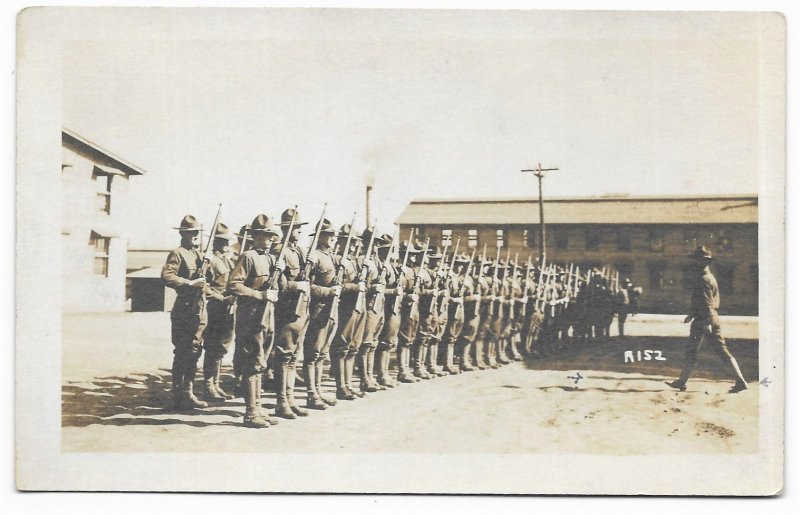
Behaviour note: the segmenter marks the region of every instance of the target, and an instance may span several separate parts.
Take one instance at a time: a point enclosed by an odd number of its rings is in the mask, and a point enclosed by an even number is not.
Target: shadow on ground
[[[570,342],[564,345],[562,349],[545,356],[526,359],[526,367],[531,370],[562,370],[574,373],[578,371],[593,371],[581,372],[583,376],[598,379],[633,380],[641,381],[641,378],[623,378],[604,376],[599,371],[673,377],[677,378],[682,368],[687,338],[649,337],[627,337],[621,340],[615,337],[608,340],[585,343]],[[727,340],[728,347],[738,362],[747,382],[759,380],[758,342],[753,340]],[[725,364],[711,347],[704,344],[701,348],[692,377],[717,380],[732,380]],[[644,360],[645,350],[660,351],[664,361]],[[625,351],[632,351],[634,362],[625,362]],[[641,351],[642,361],[638,361],[638,351]]]

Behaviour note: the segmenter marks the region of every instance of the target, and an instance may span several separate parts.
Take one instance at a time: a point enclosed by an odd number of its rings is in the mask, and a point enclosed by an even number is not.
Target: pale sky
[[[171,228],[188,212],[210,224],[217,203],[223,202],[223,221],[236,229],[260,212],[279,217],[282,210],[297,203],[306,221],[314,222],[325,199],[329,202],[329,216],[338,227],[359,210],[357,227],[363,227],[365,181],[374,180],[373,214],[385,232],[413,197],[533,196],[536,192],[535,178],[518,170],[537,164],[561,169],[545,180],[545,195],[758,193],[759,133],[759,34],[756,14],[443,12],[238,12],[224,18],[218,10],[211,21],[164,19],[149,30],[149,39],[121,24],[119,37],[89,40],[93,34],[79,34],[65,47],[63,72],[63,124],[149,172],[132,180],[131,247],[171,247],[178,241]]]

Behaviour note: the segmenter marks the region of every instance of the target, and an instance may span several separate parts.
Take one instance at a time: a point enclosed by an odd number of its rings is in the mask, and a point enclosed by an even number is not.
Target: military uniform
[[[361,345],[357,354],[360,379],[360,391],[365,392],[374,392],[386,388],[376,382],[373,376],[375,360],[375,353],[385,320],[384,306],[385,280],[385,273],[382,262],[378,257],[377,253],[374,249],[367,263],[368,274],[365,281],[366,291],[366,307],[364,332]],[[375,236],[373,244],[373,249],[387,243],[383,236]],[[365,230],[362,236],[363,241],[367,242],[374,237],[369,230]],[[366,255],[362,260],[362,265]]]
[[[735,393],[747,389],[747,385],[736,360],[730,352],[722,335],[718,311],[720,303],[719,291],[716,279],[710,271],[708,265],[712,259],[711,253],[704,247],[699,247],[690,257],[696,264],[698,271],[692,287],[691,308],[686,320],[691,322],[689,340],[687,345],[684,363],[679,379],[667,384],[672,387],[683,391],[695,365],[697,354],[704,340],[709,341],[712,347],[727,365],[735,383],[729,393]]]
[[[463,320],[462,327],[458,335],[456,352],[457,356],[458,368],[462,371],[471,371],[475,370],[474,362],[477,365],[471,358],[471,352],[473,344],[477,335],[480,322],[480,293],[477,279],[470,273],[463,276],[460,290],[462,302],[461,312],[463,313]],[[455,330],[450,333],[455,335]]]
[[[297,359],[303,348],[303,343],[309,322],[309,297],[310,291],[308,281],[300,281],[299,277],[306,259],[305,253],[290,236],[285,249],[277,248],[272,254],[278,254],[283,251],[284,267],[283,271],[284,285],[280,300],[275,307],[275,342],[274,351],[276,392],[277,398],[275,413],[282,418],[293,419],[298,416],[305,416],[309,414],[296,404],[294,393],[296,375]],[[304,224],[295,209],[287,209],[281,214],[281,231],[288,231],[290,226],[293,232]]]
[[[420,267],[417,280],[419,287],[419,329],[413,346],[414,376],[423,379],[429,379],[433,377],[427,370],[429,346],[431,339],[436,337],[438,326],[438,310],[431,308],[434,298],[438,293],[436,282],[436,277],[432,265]],[[441,258],[437,251],[430,249],[428,258],[437,256]]]
[[[394,387],[396,383],[391,377],[389,370],[391,354],[398,347],[398,334],[400,329],[401,313],[400,303],[403,297],[404,279],[395,263],[390,260],[383,272],[384,293],[375,297],[372,304],[368,309],[382,309],[384,318],[383,326],[378,339],[379,343],[376,352],[378,384],[387,387]]]
[[[235,326],[236,368],[242,375],[242,391],[246,406],[244,425],[252,427],[267,427],[277,421],[264,416],[261,410],[261,377],[267,366],[267,359],[273,347],[275,322],[274,302],[278,298],[277,293],[270,294],[267,290],[273,287],[269,283],[277,261],[269,252],[269,247],[258,247],[252,248],[243,253],[230,275],[227,291],[237,297],[237,309]],[[258,215],[251,225],[254,243],[258,241],[259,233],[265,233],[276,238],[280,236],[280,231],[266,215]],[[278,291],[282,286],[279,281]]]
[[[490,330],[492,319],[492,301],[491,296],[493,295],[492,284],[492,278],[485,275],[479,275],[476,281],[476,294],[480,296],[481,301],[475,305],[479,308],[479,316],[478,329],[474,341],[474,348],[473,357],[476,368],[483,370],[491,366],[488,357]],[[492,264],[488,261],[482,266],[489,266]]]
[[[186,408],[207,407],[206,403],[197,399],[193,392],[193,383],[197,370],[197,364],[202,352],[203,336],[208,321],[206,296],[212,292],[207,286],[197,287],[193,286],[193,280],[200,279],[203,258],[199,250],[193,247],[191,241],[186,239],[187,233],[189,238],[200,231],[200,225],[196,218],[191,215],[186,215],[177,229],[181,231],[182,245],[170,252],[162,269],[161,277],[166,286],[175,289],[177,296],[170,315],[171,323],[171,338],[174,355],[172,369],[173,393],[176,408]]]
[[[351,383],[354,370],[355,358],[363,339],[366,317],[366,309],[365,296],[359,294],[365,292],[365,286],[360,281],[358,264],[355,256],[350,255],[345,260],[344,256],[348,249],[340,248],[341,254],[333,256],[336,266],[341,268],[342,281],[341,286],[341,294],[338,306],[338,326],[331,342],[331,353],[332,367],[337,388],[336,399],[345,400],[352,400],[359,396],[354,390]],[[339,238],[344,248],[350,228],[349,224],[345,224],[339,231]],[[350,244],[361,238],[353,236]]]
[[[462,286],[465,282],[464,273],[464,269],[470,261],[465,255],[455,256],[453,263],[456,269],[449,272],[451,274],[448,295],[449,299],[447,307],[447,321],[446,328],[442,342],[442,348],[444,357],[443,364],[443,371],[449,374],[457,374],[460,370],[454,363],[456,356],[456,345],[464,327],[465,318],[464,303],[464,297],[462,294]]]
[[[328,358],[331,338],[336,331],[337,319],[331,311],[336,289],[336,267],[332,248],[318,248],[311,253],[310,258],[313,264],[310,279],[309,325],[304,339],[304,377],[308,394],[307,407],[315,409],[325,409],[326,405],[334,406],[337,400],[322,396],[322,382],[325,362]],[[320,237],[328,237],[336,234],[329,220],[324,219],[317,230],[321,233]]]
[[[398,290],[403,295],[401,303],[397,353],[398,367],[398,381],[405,383],[411,383],[419,381],[411,369],[411,353],[416,341],[420,322],[419,297],[416,288],[418,269],[413,265],[401,266]],[[419,252],[413,245],[409,247],[401,247],[401,256],[408,252],[410,258],[416,259],[415,255]]]
[[[234,397],[221,390],[219,382],[222,360],[229,350],[234,340],[234,329],[235,297],[226,295],[227,284],[229,276],[235,265],[234,258],[224,251],[224,246],[233,236],[225,224],[219,223],[215,232],[215,250],[211,258],[207,278],[211,291],[207,301],[208,324],[204,334],[203,343],[204,352],[203,371],[207,398],[211,401],[220,402]]]

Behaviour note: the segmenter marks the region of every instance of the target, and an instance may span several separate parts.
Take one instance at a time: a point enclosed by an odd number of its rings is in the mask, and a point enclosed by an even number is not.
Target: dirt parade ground
[[[242,398],[221,405],[182,413],[171,412],[170,378],[171,350],[168,313],[71,314],[63,316],[62,393],[62,451],[67,452],[251,452],[256,447],[267,453],[290,449],[295,452],[545,453],[642,454],[679,453],[752,453],[758,450],[758,330],[756,318],[723,317],[722,328],[749,384],[749,391],[732,395],[726,393],[732,382],[721,376],[718,358],[708,349],[701,350],[698,366],[686,392],[676,392],[663,383],[679,374],[688,327],[676,316],[639,315],[628,322],[626,339],[572,346],[557,356],[516,362],[496,370],[477,371],[398,386],[295,420],[281,420],[279,425],[265,429],[250,429],[240,426],[244,409]],[[234,390],[229,362],[224,367],[222,385],[228,392]],[[264,409],[274,409],[274,393],[264,396]],[[305,402],[303,383],[298,384],[299,400]],[[333,389],[332,379],[323,386],[330,393]],[[653,359],[657,354],[643,351],[659,351],[663,360]]]

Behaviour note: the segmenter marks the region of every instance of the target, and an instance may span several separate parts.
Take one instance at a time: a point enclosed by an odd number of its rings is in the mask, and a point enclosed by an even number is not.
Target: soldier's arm
[[[353,261],[350,262],[356,267],[356,273],[350,277],[346,277],[350,274],[345,273],[345,279],[342,285],[342,293],[356,293],[360,290],[359,283],[359,276],[357,264]],[[345,270],[347,270],[346,267],[348,265],[345,265]]]
[[[261,291],[246,286],[245,282],[253,268],[253,264],[251,258],[247,256],[242,256],[230,274],[227,286],[227,292],[238,297],[247,297],[262,300],[263,296]]]

